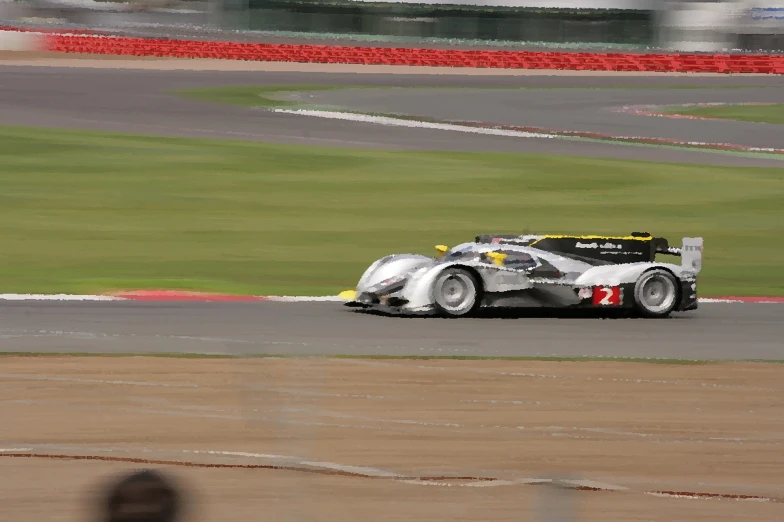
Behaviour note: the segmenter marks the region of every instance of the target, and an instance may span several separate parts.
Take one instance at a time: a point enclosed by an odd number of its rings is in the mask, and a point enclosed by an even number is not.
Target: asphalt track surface
[[[181,99],[170,94],[173,90],[233,85],[304,85],[323,84],[348,85],[464,87],[533,86],[594,86],[719,85],[784,87],[784,77],[643,77],[487,76],[479,77],[459,76],[376,74],[323,74],[280,72],[165,71],[14,66],[1,66],[0,71],[0,110],[3,125],[30,125],[186,137],[215,138],[343,147],[421,150],[528,152],[569,156],[621,158],[655,161],[731,165],[782,166],[783,160],[751,158],[698,151],[664,149],[655,147],[592,143],[539,138],[521,138],[479,135],[437,130],[389,127],[366,123],[326,120]],[[584,116],[574,111],[574,103],[565,106],[561,101],[566,97],[582,97],[576,103],[596,108],[606,105],[608,95],[643,104],[652,96],[676,103],[684,99],[693,100],[696,94],[690,90],[674,89],[592,90],[576,93],[564,89],[542,92],[516,91],[528,101],[519,112],[519,125],[547,122],[549,128],[566,129],[576,126]],[[649,117],[607,115],[620,121],[611,125],[610,131],[625,130],[624,135],[646,135],[646,130],[673,125],[672,121]],[[707,141],[718,125],[712,122],[692,121],[686,134],[694,141]],[[472,98],[471,105],[490,104],[494,113],[504,112],[500,96],[510,95],[497,90]],[[741,89],[746,95],[746,101],[759,101],[759,96],[783,98],[784,89],[756,89]],[[417,108],[437,105],[440,101],[436,91],[418,90]],[[741,94],[734,89],[720,89],[713,95],[739,98]],[[757,134],[768,143],[776,137],[763,130]]]
[[[370,355],[465,356],[594,356],[696,359],[784,359],[784,305],[705,303],[696,311],[676,314],[665,320],[608,319],[572,314],[553,317],[540,313],[488,314],[475,318],[452,319],[386,316],[357,312],[335,302],[313,303],[252,302],[248,303],[148,302],[38,302],[0,302],[0,347],[7,352],[209,353],[218,354],[326,355],[335,354]]]
[[[296,93],[304,101],[319,105],[330,105],[367,113],[382,113],[411,116],[423,116],[440,120],[482,121],[508,125],[523,125],[547,129],[602,133],[625,136],[736,144],[753,147],[784,148],[784,126],[732,121],[707,122],[703,120],[662,118],[618,112],[614,109],[641,104],[664,106],[677,104],[758,102],[784,103],[784,88],[695,89],[637,89],[633,90],[605,89],[498,90],[489,94],[487,90],[475,89],[437,89],[424,93],[413,90],[383,90],[365,89]]]
[[[488,120],[487,115],[515,124],[574,130],[589,130],[637,136],[685,137],[694,141],[715,141],[723,136],[760,146],[784,144],[782,134],[723,122],[677,121],[613,113],[606,108],[617,105],[675,104],[699,101],[784,101],[783,89],[709,89],[718,85],[784,87],[783,77],[677,77],[457,76],[330,74],[275,72],[220,72],[80,69],[0,65],[0,112],[3,124],[113,131],[170,136],[250,140],[328,146],[393,149],[526,152],[724,165],[783,166],[779,161],[659,148],[489,136],[325,120],[180,99],[169,94],[173,90],[230,85],[304,85],[311,84],[456,87],[605,87],[637,85],[645,89],[616,90],[557,89],[544,91],[503,92],[445,93],[435,89],[381,96],[372,89],[359,98],[326,100],[412,114]],[[551,318],[537,314],[454,320],[382,317],[352,312],[338,303],[0,302],[0,350],[7,352],[198,352],[202,353],[547,356],[599,356],[730,359],[784,359],[784,306],[761,304],[703,304],[698,310],[658,321],[569,317]],[[706,87],[698,90],[655,88],[674,84]]]

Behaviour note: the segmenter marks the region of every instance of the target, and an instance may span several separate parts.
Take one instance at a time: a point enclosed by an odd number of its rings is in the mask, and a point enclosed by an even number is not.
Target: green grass
[[[755,105],[729,104],[731,105],[691,107],[668,107],[666,110],[667,113],[734,120],[748,122],[776,124],[784,124],[784,104]]]
[[[626,234],[637,229],[668,237],[677,245],[682,236],[702,235],[706,239],[702,295],[784,295],[784,242],[784,169],[658,164],[631,161],[488,153],[398,152],[305,147],[243,142],[152,137],[0,126],[0,288],[7,293],[98,293],[115,289],[166,288],[252,294],[334,294],[353,285],[369,263],[385,254],[403,251],[432,254],[434,244],[455,245],[482,233],[519,233],[524,232]]]
[[[275,99],[276,95],[292,93],[346,89],[346,86],[299,85],[290,85],[286,86],[234,86],[173,91],[172,94],[195,100],[221,103],[246,107],[292,107],[301,105],[300,103]]]

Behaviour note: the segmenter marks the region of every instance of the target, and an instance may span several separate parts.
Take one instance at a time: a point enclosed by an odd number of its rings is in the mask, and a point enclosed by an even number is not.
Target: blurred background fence
[[[0,19],[7,24],[28,24],[77,25],[143,35],[195,36],[202,38],[225,38],[229,32],[232,39],[257,41],[272,38],[347,39],[399,45],[423,45],[438,46],[456,44],[493,48],[537,47],[651,51],[666,50],[690,52],[784,52],[784,0],[735,0],[696,2],[661,0],[402,0],[390,1],[354,0],[132,0],[125,2],[110,0],[0,0]]]

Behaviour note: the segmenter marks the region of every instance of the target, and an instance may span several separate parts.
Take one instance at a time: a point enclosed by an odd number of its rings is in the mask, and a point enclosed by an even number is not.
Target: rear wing
[[[666,247],[657,250],[657,252],[681,257],[681,265],[684,269],[694,271],[695,274],[701,271],[702,265],[703,237],[692,238],[684,237],[682,240],[682,248]]]

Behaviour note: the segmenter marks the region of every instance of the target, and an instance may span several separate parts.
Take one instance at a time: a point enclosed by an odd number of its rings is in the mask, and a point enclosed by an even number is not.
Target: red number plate
[[[598,286],[593,288],[593,306],[619,306],[621,303],[621,288],[617,286],[610,287]]]

